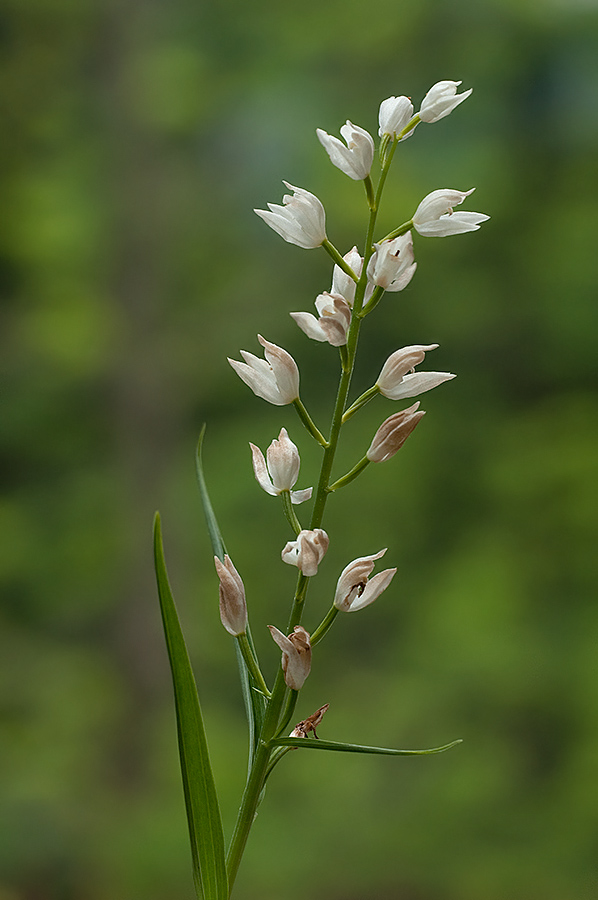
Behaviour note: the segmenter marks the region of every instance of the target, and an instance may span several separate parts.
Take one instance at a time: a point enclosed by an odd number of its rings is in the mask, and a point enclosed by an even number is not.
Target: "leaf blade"
[[[273,739],[268,743],[271,746],[327,750],[331,751],[350,752],[384,755],[402,756],[429,755],[444,752],[461,743],[461,739],[449,743],[440,747],[420,750],[408,750],[374,747],[363,745],[309,738],[299,738],[288,737]]]
[[[224,838],[219,807],[196,685],[168,578],[165,564],[159,513],[154,520],[154,555],[160,605],[173,682],[180,761],[192,856],[194,880],[197,894],[201,900],[228,900],[228,884],[225,861]]]

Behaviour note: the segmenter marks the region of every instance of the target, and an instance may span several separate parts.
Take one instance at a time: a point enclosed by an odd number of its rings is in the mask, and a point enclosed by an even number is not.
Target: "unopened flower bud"
[[[284,491],[289,491],[293,503],[298,504],[310,498],[312,493],[312,488],[299,491],[291,491],[298,478],[300,465],[300,459],[298,449],[288,436],[286,429],[282,427],[278,439],[273,440],[267,450],[267,463],[261,450],[255,445],[250,443],[254,471],[256,479],[263,490],[274,496],[279,495]]]
[[[329,542],[328,536],[324,530],[317,528],[313,530],[302,530],[295,540],[286,544],[281,554],[282,560],[288,564],[297,566],[302,573],[309,577],[316,575],[318,567],[328,548]]]
[[[251,389],[258,396],[275,405],[286,405],[291,403],[299,397],[299,371],[296,363],[288,352],[258,335],[258,339],[264,348],[265,359],[261,359],[249,352],[241,350],[241,354],[245,362],[239,362],[229,358],[228,362],[239,376]]]
[[[440,81],[433,86],[427,93],[423,100],[418,114],[423,122],[429,123],[433,123],[438,121],[449,114],[458,105],[471,95],[473,89],[469,89],[461,94],[457,95],[457,87],[462,84],[462,81]]]
[[[384,421],[377,431],[371,444],[366,454],[367,459],[371,462],[383,462],[392,457],[403,445],[420,420],[425,415],[425,411],[419,411],[419,402],[417,402],[407,409],[393,415]]]
[[[320,200],[313,194],[306,190],[293,186],[287,182],[283,182],[288,189],[293,191],[293,195],[283,195],[283,206],[268,203],[269,211],[257,209],[253,211],[259,216],[277,233],[286,241],[297,245],[305,249],[312,249],[318,247],[326,240],[325,221],[325,210]]]
[[[310,672],[312,654],[309,634],[301,625],[295,626],[293,633],[287,637],[274,626],[268,626],[273,639],[282,651],[282,657],[281,664],[287,686],[294,690],[300,690]]]
[[[221,621],[227,631],[232,635],[237,636],[243,634],[247,627],[247,611],[244,586],[240,576],[229,556],[225,555],[223,562],[218,557],[214,557],[215,566],[220,583],[219,588],[219,600]]]
[[[396,572],[396,568],[388,569],[379,573],[370,580],[367,579],[375,567],[375,561],[379,559],[386,553],[386,548],[374,555],[358,558],[346,566],[338,580],[334,600],[334,606],[339,610],[345,612],[351,612],[359,610],[372,603],[389,585]]]
[[[368,280],[373,284],[382,287],[385,291],[396,292],[404,289],[410,282],[415,272],[417,265],[414,261],[413,246],[411,231],[392,240],[383,242],[375,245],[375,250],[368,264],[367,271]]]
[[[381,103],[379,111],[379,133],[380,137],[386,135],[395,140],[401,132],[405,129],[410,121],[413,117],[414,111],[413,105],[408,97],[404,96],[395,97],[394,96],[386,99]],[[413,134],[415,126],[414,128],[400,140],[404,140]]]
[[[490,217],[476,212],[464,211],[453,212],[453,207],[460,204],[472,193],[474,189],[464,192],[453,189],[439,189],[428,194],[420,203],[412,219],[415,230],[422,236],[446,236],[478,230],[481,224]]]
[[[455,377],[453,373],[439,372],[413,372],[414,367],[424,360],[425,353],[437,348],[438,344],[431,345],[412,345],[396,351],[388,358],[383,367],[376,383],[382,394],[389,399],[396,400],[414,397],[433,388],[438,385]]]
[[[346,146],[337,138],[328,134],[321,129],[316,129],[316,134],[329,156],[332,163],[344,173],[354,180],[363,180],[369,176],[373,160],[375,149],[374,142],[370,134],[365,130],[347,120],[346,124],[341,127],[340,132],[346,143]]]

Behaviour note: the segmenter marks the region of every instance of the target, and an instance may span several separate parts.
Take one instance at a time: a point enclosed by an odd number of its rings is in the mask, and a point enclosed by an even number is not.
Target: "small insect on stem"
[[[309,732],[313,732],[314,738],[318,739],[316,729],[322,721],[324,715],[329,708],[329,704],[326,704],[321,707],[313,714],[297,724],[291,733],[291,737],[307,737]]]

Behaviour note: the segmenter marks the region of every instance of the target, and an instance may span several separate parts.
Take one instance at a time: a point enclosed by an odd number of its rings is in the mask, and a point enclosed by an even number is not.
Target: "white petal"
[[[281,397],[280,405],[286,405],[299,397],[299,370],[293,358],[282,348],[266,340],[259,334],[258,339],[264,348],[264,354],[272,369],[277,387]]]
[[[313,489],[312,487],[306,489],[294,491],[291,491],[291,500],[294,505],[297,505],[311,498]]]
[[[269,494],[275,496],[280,493],[274,486],[269,476],[266,465],[266,461],[260,448],[250,442],[252,454],[252,462],[255,476],[261,488]]]
[[[267,465],[273,484],[279,493],[283,490],[290,490],[294,485],[299,475],[300,461],[298,449],[288,436],[286,429],[282,428],[278,438],[272,441],[267,451]]]
[[[461,211],[441,216],[438,220],[418,226],[414,222],[414,226],[420,235],[436,237],[447,236],[478,230],[481,224],[491,218],[487,215],[474,212]]]
[[[428,391],[446,381],[451,380],[456,377],[453,373],[437,372],[419,372],[412,374],[406,374],[398,385],[391,388],[381,389],[381,393],[390,400],[397,400],[409,398],[417,396],[424,392]]]
[[[397,570],[396,568],[392,568],[380,572],[368,581],[364,590],[361,595],[355,598],[347,611],[352,612],[357,611],[369,605],[376,600],[379,595],[388,587]]]
[[[320,323],[313,314],[305,312],[291,312],[290,315],[305,334],[312,339],[321,342],[327,342],[328,338],[327,334],[322,327]]]
[[[403,290],[411,281],[415,273],[418,264],[414,262],[414,263],[404,270],[386,289],[387,292],[397,292]]]
[[[256,370],[258,368],[228,358],[228,360],[231,366],[248,387],[258,396],[275,405],[285,405],[281,398],[271,373],[267,375],[262,371]]]

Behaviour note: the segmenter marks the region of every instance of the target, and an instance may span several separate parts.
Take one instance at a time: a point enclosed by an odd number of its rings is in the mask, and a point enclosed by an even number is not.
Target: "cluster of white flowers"
[[[289,313],[307,337],[340,349],[343,366],[347,365],[350,341],[361,319],[375,307],[384,292],[403,292],[416,273],[412,231],[421,236],[443,237],[477,230],[489,217],[477,212],[453,210],[474,192],[443,188],[430,192],[419,204],[411,218],[385,238],[365,249],[363,257],[355,246],[343,256],[327,240],[325,207],[313,193],[284,181],[290,193],[283,196],[282,205],[268,204],[268,210],[254,210],[284,240],[307,250],[322,246],[335,260],[331,288],[315,297],[316,316],[307,312]],[[293,490],[299,475],[300,464],[299,451],[283,427],[264,455],[256,445],[250,443],[255,480],[270,495],[282,497],[296,537],[282,548],[282,561],[297,567],[305,578],[315,577],[330,542],[323,528],[302,529],[290,504],[298,505],[312,498],[312,488]],[[457,94],[461,82],[440,81],[427,92],[417,113],[408,96],[389,97],[381,103],[378,116],[381,166],[388,166],[396,145],[412,137],[419,123],[437,123],[472,94],[472,89]],[[263,359],[241,350],[242,362],[229,359],[231,366],[256,395],[277,406],[295,405],[305,424],[307,414],[299,395],[299,367],[287,351],[257,335],[265,353]],[[414,371],[439,344],[408,345],[390,354],[373,386],[348,410],[350,415],[377,393],[394,402],[416,397],[456,377],[448,372]],[[339,129],[344,142],[320,129],[315,133],[334,165],[352,180],[365,182],[370,211],[376,211],[379,198],[373,192],[370,176],[375,155],[375,140],[366,130],[348,121]],[[377,560],[387,552],[382,550],[373,555],[361,557],[348,564],[338,578],[332,611],[354,612],[368,606],[390,585],[397,568],[387,569],[369,579]],[[326,490],[332,491],[355,477],[368,463],[387,461],[400,449],[425,414],[417,402],[387,418],[377,430],[363,459],[352,471]],[[223,625],[233,635],[243,635],[248,625],[244,586],[228,555],[223,562],[215,561],[220,583],[220,606]],[[311,669],[311,635],[299,624],[288,637],[272,625],[269,631],[282,652],[282,666],[287,686],[299,691]],[[311,424],[305,425],[325,448],[329,445]]]

